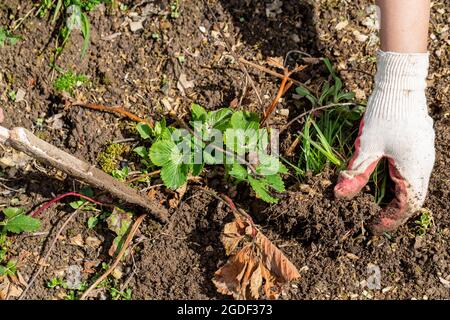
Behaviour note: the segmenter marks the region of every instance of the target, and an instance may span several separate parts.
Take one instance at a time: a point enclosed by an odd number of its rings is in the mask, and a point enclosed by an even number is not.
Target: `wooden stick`
[[[8,144],[15,149],[21,151],[38,160],[45,162],[75,178],[85,182],[93,186],[106,191],[112,195],[128,203],[134,204],[146,209],[153,217],[163,222],[168,222],[168,212],[163,206],[156,201],[151,201],[146,197],[138,193],[138,192],[92,165],[80,160],[68,153],[38,138],[29,131],[24,128],[19,127],[9,130],[0,125],[0,143]]]

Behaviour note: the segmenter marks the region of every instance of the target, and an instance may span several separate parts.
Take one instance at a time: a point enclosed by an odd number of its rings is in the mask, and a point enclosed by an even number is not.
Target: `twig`
[[[70,105],[83,107],[86,108],[99,111],[118,114],[125,117],[138,122],[142,122],[148,124],[152,129],[154,125],[153,121],[145,119],[142,118],[130,112],[125,110],[124,108],[119,106],[109,107],[97,104],[91,103],[86,103],[78,101],[69,101]]]
[[[108,269],[108,270],[97,279],[83,294],[79,300],[85,300],[88,296],[91,291],[99,285],[102,281],[106,279],[111,272],[116,268],[124,254],[125,254],[126,250],[132,239],[146,215],[144,214],[139,216],[132,226],[124,243],[114,262]]]
[[[13,32],[18,29],[23,22],[28,18],[31,13],[33,13],[34,10],[35,12],[36,7],[34,7],[28,11],[25,16],[17,20],[16,23],[12,29],[12,33]]]
[[[10,130],[0,126],[0,143],[8,144],[15,149],[21,151],[38,160],[45,162],[75,178],[83,181],[97,188],[107,191],[112,195],[127,202],[144,208],[157,219],[163,222],[168,221],[168,211],[159,202],[150,200],[146,197],[140,194],[134,189],[115,179],[101,170],[90,164],[85,162],[62,150],[38,138],[25,128],[18,127]]]
[[[98,205],[110,207],[114,207],[113,205],[105,204],[102,203],[82,194],[74,192],[69,192],[64,194],[63,194],[47,202],[42,206],[38,209],[31,213],[31,216],[34,217],[38,215],[45,210],[55,203],[58,202],[64,198],[70,196],[74,196],[82,198],[91,202]]]
[[[73,212],[65,221],[56,234],[47,252],[43,258],[40,258],[36,261],[38,261],[39,266],[37,270],[34,274],[24,290],[19,297],[18,300],[23,300],[25,297],[28,291],[31,287],[44,267],[44,264],[47,260],[61,234],[70,221],[78,214],[87,203],[83,203],[80,207]]]
[[[259,126],[263,126],[270,116],[271,115],[282,96],[287,92],[292,85],[293,84],[292,82],[288,82],[288,78],[293,74],[297,72],[301,71],[307,67],[305,66],[299,66],[294,69],[295,70],[289,71],[288,67],[284,67],[284,76],[276,96],[273,101],[270,107],[264,112],[264,116]]]
[[[314,112],[317,111],[333,107],[339,106],[358,105],[357,103],[333,103],[335,104],[330,104],[323,106],[317,107],[304,112],[294,118],[281,128],[279,133],[281,134],[283,132],[291,125],[295,122],[300,120],[304,116]]]
[[[253,67],[259,70],[269,74],[280,79],[284,79],[285,75],[282,74],[262,66],[255,63],[249,61],[243,58],[239,58],[240,61]],[[299,81],[294,79],[290,77],[288,77],[288,80],[293,83],[297,85],[300,85],[308,89],[304,84]]]
[[[155,171],[141,175],[140,175],[137,177],[131,179],[127,181],[125,182],[129,184],[131,183],[147,177],[149,177],[160,173],[161,170],[157,170]]]

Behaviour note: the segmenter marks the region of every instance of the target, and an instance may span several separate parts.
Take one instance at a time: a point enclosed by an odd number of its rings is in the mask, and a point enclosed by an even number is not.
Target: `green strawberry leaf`
[[[184,184],[187,180],[187,176],[189,172],[189,165],[183,164],[178,164],[171,162],[164,164],[161,170],[160,176],[163,181],[165,186],[171,189],[175,190]]]
[[[154,164],[159,166],[163,166],[174,161],[174,159],[177,163],[181,161],[182,155],[175,143],[171,140],[159,140],[151,146],[149,155],[151,160]]]
[[[147,148],[143,146],[138,146],[140,147],[136,147],[133,151],[138,155],[143,158],[148,158],[148,150]]]
[[[255,192],[258,198],[260,198],[264,201],[270,203],[276,203],[280,200],[270,195],[269,190],[269,186],[267,180],[263,179],[256,179],[251,176],[248,176],[248,180],[251,186]]]
[[[283,181],[280,175],[276,174],[272,175],[270,175],[265,177],[265,179],[270,187],[279,192],[284,192],[285,190],[284,182]]]
[[[148,124],[144,123],[138,123],[136,127],[136,129],[140,135],[142,139],[150,139],[152,135],[152,130]]]
[[[224,131],[229,127],[230,119],[230,118],[232,114],[233,113],[231,109],[227,108],[223,108],[218,110],[210,112],[209,111],[207,118],[207,123],[211,126],[209,127],[215,128],[223,132]]]
[[[248,174],[247,169],[243,166],[237,163],[233,163],[230,171],[229,172],[230,175],[239,180],[244,180],[247,178]]]
[[[200,121],[204,123],[206,121],[207,117],[207,112],[204,108],[197,104],[193,103],[192,102],[191,109],[192,121]]]
[[[249,129],[258,130],[259,128],[259,122],[260,120],[258,114],[252,112],[240,111],[236,111],[231,117],[231,121],[230,119],[231,124],[234,129],[241,129],[245,130]]]
[[[15,233],[28,232],[30,232],[35,231],[39,229],[41,224],[39,220],[21,213],[12,217],[8,217],[6,221],[5,227],[7,231]]]

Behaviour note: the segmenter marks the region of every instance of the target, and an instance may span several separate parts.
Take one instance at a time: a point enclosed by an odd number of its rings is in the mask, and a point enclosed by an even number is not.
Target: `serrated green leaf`
[[[141,157],[144,158],[148,158],[149,155],[148,150],[147,148],[143,146],[139,146],[132,150]]]
[[[229,172],[230,175],[239,180],[244,180],[247,178],[248,174],[246,167],[237,163],[233,163],[230,171]]]
[[[279,160],[279,159],[272,155],[268,155],[263,153],[260,153],[258,158],[259,162],[258,167],[257,165],[256,170],[259,174],[264,175],[271,175],[275,174],[279,172],[280,168],[283,169],[282,166],[283,166]]]
[[[264,179],[256,179],[251,176],[248,176],[248,180],[251,186],[255,192],[258,198],[259,198],[266,202],[271,203],[276,203],[280,200],[270,195],[268,187],[268,182]]]
[[[198,121],[205,122],[207,117],[207,112],[204,108],[197,104],[193,103],[191,105],[191,110],[192,120],[194,121]]]
[[[232,115],[230,120],[232,128],[237,129],[241,129],[246,130],[250,129],[257,130],[259,129],[259,122],[260,120],[258,114],[251,112],[241,111],[237,111]]]
[[[280,175],[276,174],[274,175],[270,175],[265,177],[265,179],[270,187],[279,192],[284,192],[285,190],[284,182],[283,181]]]
[[[208,113],[207,119],[207,123],[212,127],[221,131],[225,130],[229,127],[230,119],[233,113],[231,109],[227,108],[223,108],[218,110],[214,111]]]
[[[162,166],[175,161],[177,165],[181,161],[182,155],[175,143],[171,140],[160,140],[152,144],[149,154],[151,160],[155,165]]]
[[[151,138],[152,130],[148,124],[144,123],[138,123],[136,127],[136,129],[140,135],[142,139],[149,139]]]
[[[15,233],[28,232],[30,232],[35,231],[39,229],[41,224],[39,220],[24,214],[19,214],[7,219],[5,227],[7,231]]]
[[[180,187],[187,181],[187,177],[189,170],[189,165],[181,164],[170,163],[166,163],[161,170],[160,176],[163,181],[165,186],[169,188],[174,190]]]
[[[257,151],[258,145],[258,131],[251,128],[247,130],[240,128],[234,129],[236,128],[229,128],[225,131],[224,138],[224,142],[227,146],[231,148],[233,152],[237,153],[239,155],[243,155],[246,153],[253,151]]]
[[[1,211],[5,214],[6,218],[12,218],[18,215],[20,215],[24,213],[24,209],[23,208],[19,208],[9,207],[4,209]]]

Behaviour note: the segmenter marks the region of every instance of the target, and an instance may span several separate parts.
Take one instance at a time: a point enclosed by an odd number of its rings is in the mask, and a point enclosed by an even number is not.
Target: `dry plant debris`
[[[298,279],[300,275],[298,270],[278,248],[259,230],[255,226],[248,215],[241,211],[233,210],[235,214],[235,220],[225,225],[221,238],[223,244],[227,255],[231,255],[229,259],[214,275],[213,282],[216,286],[219,293],[231,295],[236,299],[256,299],[260,298],[271,299],[277,299],[281,293],[282,287],[290,281]]]

